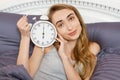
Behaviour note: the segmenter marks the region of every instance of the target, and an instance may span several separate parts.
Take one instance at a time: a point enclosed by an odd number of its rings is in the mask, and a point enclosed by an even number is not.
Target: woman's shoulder
[[[99,53],[100,49],[100,45],[96,42],[90,42],[89,48],[91,52],[95,55],[97,55]]]

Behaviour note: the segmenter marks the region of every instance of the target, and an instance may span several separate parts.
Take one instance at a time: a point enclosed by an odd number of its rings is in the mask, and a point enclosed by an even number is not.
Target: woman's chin
[[[65,40],[72,41],[77,40],[79,38],[75,36],[73,37],[71,37]]]

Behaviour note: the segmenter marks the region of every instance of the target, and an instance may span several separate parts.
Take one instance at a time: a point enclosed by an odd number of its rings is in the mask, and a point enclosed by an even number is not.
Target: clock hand
[[[45,35],[44,30],[44,25],[43,27],[43,31],[42,36],[43,34],[42,38],[44,39],[44,33]]]

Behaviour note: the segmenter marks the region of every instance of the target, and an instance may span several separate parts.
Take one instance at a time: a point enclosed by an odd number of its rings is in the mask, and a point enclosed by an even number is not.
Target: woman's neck
[[[68,53],[67,54],[70,59],[73,59],[74,55],[73,56],[74,52],[73,51],[77,41],[70,41],[67,43],[67,47]]]
[[[72,50],[73,50],[76,44],[76,41],[69,41],[67,44],[67,46],[70,46],[68,48]]]

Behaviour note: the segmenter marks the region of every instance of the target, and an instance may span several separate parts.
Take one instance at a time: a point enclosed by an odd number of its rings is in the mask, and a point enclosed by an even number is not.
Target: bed
[[[88,32],[88,36],[91,41],[95,41],[99,43],[101,47],[101,50],[98,56],[98,62],[96,68],[92,77],[91,80],[119,80],[120,78],[120,36],[119,38],[120,32],[120,9],[114,7],[101,4],[93,2],[84,1],[76,0],[35,0],[27,0],[20,3],[19,4],[17,3],[13,5],[8,6],[4,8],[0,9],[0,79],[3,80],[11,80],[9,79],[16,80],[32,80],[32,79],[22,65],[18,66],[15,65],[17,56],[18,48],[19,50],[20,35],[18,30],[16,27],[16,23],[19,18],[24,15],[28,15],[29,21],[29,22],[33,24],[34,22],[35,21],[31,19],[36,16],[38,21],[39,20],[39,16],[45,14],[46,16],[47,12],[47,11],[52,4],[62,3],[74,5],[80,12],[83,17]],[[33,48],[33,45],[31,41],[30,52],[30,56]]]

